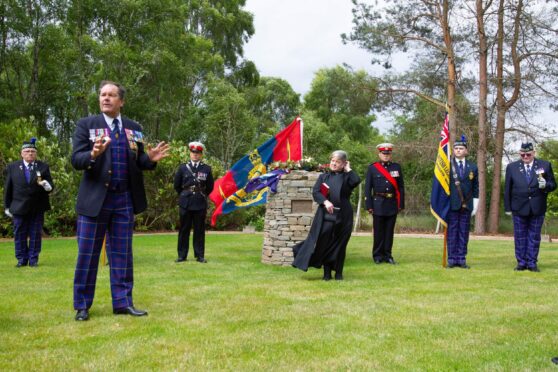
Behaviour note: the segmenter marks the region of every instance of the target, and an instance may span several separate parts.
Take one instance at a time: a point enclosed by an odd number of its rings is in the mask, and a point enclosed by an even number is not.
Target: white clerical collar
[[[120,113],[116,118],[112,118],[104,113],[103,114],[105,121],[111,130],[114,130],[113,123],[114,119],[118,119],[119,130],[121,131],[122,127],[122,121]]]

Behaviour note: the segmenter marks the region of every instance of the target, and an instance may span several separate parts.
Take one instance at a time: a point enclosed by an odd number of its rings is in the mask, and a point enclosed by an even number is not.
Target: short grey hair
[[[334,158],[334,157],[339,159],[342,161],[347,161],[348,159],[348,153],[342,150],[336,150],[331,153],[330,159]]]
[[[120,99],[123,100],[125,99],[126,91],[125,87],[118,83],[110,80],[102,80],[100,83],[99,90],[99,94],[101,90],[105,85],[112,85],[116,86],[118,90],[118,94]]]

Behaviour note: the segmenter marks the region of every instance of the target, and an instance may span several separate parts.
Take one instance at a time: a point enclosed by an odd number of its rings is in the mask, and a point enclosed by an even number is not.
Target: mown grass
[[[344,282],[322,282],[321,271],[313,269],[306,273],[287,267],[268,266],[260,263],[262,235],[208,235],[207,240],[207,265],[192,261],[174,264],[176,235],[135,236],[135,281],[134,300],[137,307],[149,310],[149,317],[139,318],[112,315],[107,267],[100,270],[95,301],[89,322],[74,322],[72,304],[72,281],[77,248],[74,239],[45,240],[39,269],[15,268],[11,242],[0,243],[0,370],[259,370],[475,370],[496,371],[553,369],[550,358],[558,354],[556,339],[558,312],[558,250],[555,244],[543,244],[540,257],[541,273],[514,272],[513,241],[471,241],[469,258],[470,270],[441,268],[441,241],[437,239],[396,238],[394,253],[399,265],[372,265],[370,258],[371,237],[353,237],[349,245]]]

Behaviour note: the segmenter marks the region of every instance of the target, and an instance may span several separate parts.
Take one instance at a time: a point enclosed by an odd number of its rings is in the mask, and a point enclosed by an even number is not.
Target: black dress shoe
[[[83,309],[81,310],[77,310],[77,312],[75,318],[76,321],[87,321],[89,318],[89,313],[87,309]]]
[[[130,307],[126,307],[113,310],[113,313],[119,315],[143,316],[144,316],[148,315],[147,311],[141,310],[139,310],[132,306],[128,306]]]
[[[526,266],[521,265],[517,265],[514,269],[514,271],[522,271],[526,270]]]
[[[187,261],[187,259],[185,258],[180,258],[180,257],[176,259],[175,262],[177,263]]]
[[[530,266],[532,267],[528,267],[527,269],[532,272],[540,272],[539,268],[536,266]]]
[[[466,269],[470,269],[470,266],[464,263],[465,264],[459,264],[458,266],[461,268]]]
[[[558,364],[558,357],[553,357],[551,360],[554,364]]]
[[[381,264],[382,262],[382,260],[380,259],[374,259],[374,263],[377,264]]]
[[[196,261],[202,263],[207,263],[207,260],[205,258],[201,257],[202,258],[197,258]]]
[[[335,276],[335,280],[342,280],[344,279],[342,273],[336,273]]]
[[[452,263],[453,264],[447,264],[446,268],[450,269],[456,267],[457,267],[457,265]]]
[[[31,263],[30,262],[29,267],[38,267],[38,263]]]
[[[388,258],[386,262],[393,265],[396,265],[396,263],[394,259],[392,258]]]

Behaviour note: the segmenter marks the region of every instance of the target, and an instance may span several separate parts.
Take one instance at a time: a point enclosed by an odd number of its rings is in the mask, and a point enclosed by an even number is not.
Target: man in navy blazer
[[[107,231],[109,240],[107,252],[110,264],[110,278],[113,310],[115,314],[125,314],[135,316],[147,315],[146,311],[136,309],[132,302],[133,272],[132,239],[134,223],[134,215],[145,210],[147,206],[142,170],[153,170],[158,161],[168,156],[169,146],[163,142],[152,148],[145,148],[142,129],[140,125],[121,115],[120,111],[124,104],[125,89],[119,84],[109,81],[103,81],[100,85],[99,103],[102,114],[81,119],[77,124],[72,143],[73,149],[71,161],[74,168],[83,172],[76,205],[78,215],[77,228],[78,254],[74,282],[74,307],[77,312],[75,319],[81,321],[89,319],[89,309],[93,302],[100,251]]]
[[[37,160],[37,150],[35,144],[36,139],[32,138],[30,142],[24,142],[21,152],[22,159],[8,164],[6,168],[6,178],[4,190],[4,198],[5,214],[13,219],[14,229],[15,254],[17,261],[16,267],[28,266],[37,267],[42,245],[42,232],[45,211],[50,210],[49,193],[53,190],[54,184],[50,172],[48,164]]]
[[[466,137],[462,135],[461,139],[455,142],[453,146],[453,156],[450,167],[450,210],[448,214],[447,239],[448,259],[447,268],[459,267],[467,269],[470,268],[466,261],[470,229],[470,224],[471,216],[475,215],[478,208],[479,198],[478,169],[475,163],[465,160],[468,153]]]
[[[547,199],[548,193],[553,191],[557,187],[551,164],[546,161],[535,158],[535,153],[532,143],[523,143],[519,152],[521,159],[511,163],[506,167],[504,202],[506,214],[513,214],[515,253],[517,261],[516,271],[528,270],[535,272],[539,271],[537,263],[541,237],[541,231],[547,207]]]

